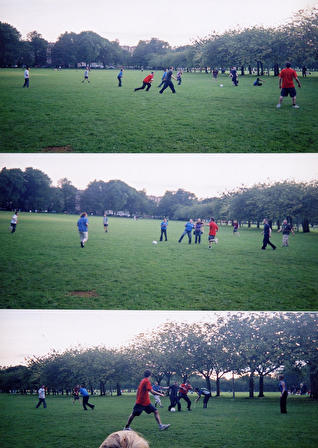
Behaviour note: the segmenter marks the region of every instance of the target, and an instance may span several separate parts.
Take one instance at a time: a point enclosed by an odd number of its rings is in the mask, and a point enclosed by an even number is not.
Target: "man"
[[[104,214],[103,223],[105,232],[107,233],[108,231],[108,218],[105,212]]]
[[[169,389],[169,387],[164,387],[160,386],[158,382],[157,381],[152,385],[152,389],[156,392],[157,392],[161,393],[163,389]],[[155,403],[155,407],[163,407],[160,398],[161,395],[156,394],[158,395],[154,395]],[[164,394],[163,395],[164,397]]]
[[[161,82],[158,86],[159,89],[162,85],[163,85],[167,75],[167,69],[165,69],[163,74],[162,77]]]
[[[289,235],[291,232],[294,236],[295,234],[292,228],[292,225],[287,222],[287,219],[284,219],[283,222],[282,227],[278,230],[278,234],[280,232],[282,232],[283,237],[282,240],[282,247],[288,247],[288,241]]]
[[[212,247],[213,242],[216,243],[217,241],[216,237],[216,233],[219,229],[217,223],[216,225],[215,221],[213,217],[210,218],[209,226],[209,230],[208,243],[209,243],[208,248],[211,249]]]
[[[218,69],[214,68],[212,72],[213,80],[214,78],[216,82],[217,81],[218,75],[218,71],[219,73]]]
[[[161,223],[161,232],[160,241],[163,241],[163,236],[165,236],[165,241],[167,241],[167,232],[168,222],[166,218],[165,217]]]
[[[123,70],[121,67],[120,71],[117,76],[118,82],[118,87],[121,87],[122,85]]]
[[[185,229],[181,236],[180,237],[178,241],[180,243],[185,235],[187,234],[188,238],[188,243],[191,244],[192,238],[192,231],[194,227],[193,221],[191,218],[185,225]]]
[[[10,224],[11,228],[11,233],[15,233],[18,219],[18,212],[16,211],[12,217],[11,220]]]
[[[79,221],[78,219],[77,225],[80,237],[80,244],[83,249],[86,242],[88,239],[88,221],[87,214],[88,213],[84,212],[80,215]]]
[[[84,72],[84,79],[82,81],[83,84],[85,81],[85,79],[88,83],[90,82],[88,78],[89,72],[89,67],[86,67],[85,71]]]
[[[263,224],[264,224],[264,228],[263,232],[264,236],[263,241],[263,245],[261,249],[264,250],[266,249],[267,244],[269,244],[273,249],[274,251],[276,248],[276,246],[270,242],[271,233],[271,229],[267,219],[264,219]]]
[[[234,220],[232,226],[233,224],[233,233],[234,235],[238,235],[239,237],[239,225],[238,221]]]
[[[183,399],[187,402],[187,407],[188,411],[191,411],[191,402],[187,395],[190,389],[191,391],[192,389],[192,387],[188,381],[185,381],[185,383],[181,384],[179,388],[178,399],[178,403],[177,403],[179,413],[181,410],[181,405],[180,400]]]
[[[43,384],[38,390],[38,394],[39,400],[37,405],[36,406],[37,409],[42,403],[44,408],[46,408],[47,407],[45,399],[45,387]]]
[[[173,385],[169,386],[169,392],[170,404],[168,408],[168,411],[171,411],[171,408],[175,408],[178,402],[178,393],[179,387],[178,382],[175,382]]]
[[[253,86],[260,86],[264,85],[261,83],[266,82],[258,77],[257,78],[253,84]]]
[[[79,397],[80,389],[79,385],[78,385],[73,388],[73,394],[72,392],[73,398],[73,404],[78,401],[79,403]]]
[[[30,79],[29,67],[27,66],[24,72],[24,83],[23,88],[25,87],[29,88],[29,77]]]
[[[171,424],[162,424],[160,418],[158,410],[152,405],[149,396],[149,392],[154,395],[165,396],[159,392],[154,391],[150,382],[149,379],[151,376],[151,370],[145,370],[143,379],[140,383],[138,387],[136,401],[135,405],[131,414],[128,419],[126,426],[125,425],[124,430],[131,430],[130,425],[135,417],[140,415],[144,411],[148,414],[154,413],[154,416],[159,426],[159,430],[166,430]]]
[[[147,90],[148,92],[151,87],[151,84],[153,80],[154,76],[154,72],[152,72],[147,76],[145,77],[143,81],[143,85],[141,87],[133,89],[135,90],[133,91],[143,90],[147,86],[146,92]]]
[[[294,79],[297,83],[299,88],[301,88],[301,85],[297,75],[296,71],[291,68],[291,65],[288,61],[286,64],[286,68],[281,71],[279,75],[279,89],[281,89],[281,94],[279,100],[279,102],[276,107],[280,108],[283,101],[283,98],[289,95],[292,99],[292,107],[298,110],[299,106],[296,103],[296,91],[294,83]]]
[[[238,86],[238,77],[236,67],[233,67],[230,72],[230,76],[232,79],[232,81],[234,86]]]
[[[198,402],[202,395],[204,396],[203,403],[203,408],[207,408],[207,406],[208,402],[211,397],[211,393],[208,389],[204,388],[195,388],[195,392],[198,394],[198,398],[194,401],[197,402]]]
[[[195,238],[195,244],[199,244],[201,243],[201,239],[202,229],[204,225],[200,218],[198,218],[195,224],[194,232]]]
[[[284,375],[280,375],[282,376],[279,376],[279,388],[281,393],[280,398],[280,407],[281,413],[286,414],[287,414],[287,410],[286,406],[287,404],[287,400],[288,394],[287,387],[286,383],[284,379]]]
[[[182,74],[183,74],[181,70],[179,70],[177,74],[177,79],[176,77],[178,85],[181,85],[182,79]]]
[[[92,410],[95,408],[95,405],[93,405],[88,402],[90,397],[88,392],[86,388],[82,385],[81,386],[79,391],[83,398],[83,402],[82,402],[84,410],[87,411],[87,407],[85,406],[89,406]]]
[[[165,80],[164,79],[164,84],[162,88],[159,92],[161,95],[165,89],[169,87],[170,87],[172,93],[176,93],[174,86],[171,80],[173,78],[175,81],[176,79],[173,75],[173,67],[170,67],[167,73]]]

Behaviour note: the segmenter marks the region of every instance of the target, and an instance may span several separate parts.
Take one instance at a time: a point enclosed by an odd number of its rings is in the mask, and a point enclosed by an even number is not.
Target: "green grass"
[[[208,409],[202,409],[202,403],[193,406],[193,412],[186,412],[183,405],[183,412],[169,413],[167,409],[168,399],[164,398],[164,408],[160,409],[160,415],[164,423],[170,423],[171,427],[166,431],[160,432],[152,415],[143,414],[134,420],[132,427],[148,440],[151,448],[278,448],[317,448],[318,436],[314,423],[317,419],[317,403],[302,397],[289,397],[287,403],[288,415],[281,415],[279,409],[279,394],[269,394],[266,398],[250,400],[241,396],[233,400],[228,396],[210,399]],[[54,397],[47,397],[47,409],[34,409],[37,402],[36,396],[15,396],[0,394],[0,423],[2,448],[56,448],[97,448],[110,433],[122,429],[126,422],[134,403],[134,397],[129,396],[115,397],[93,397],[89,400],[96,405],[95,410],[84,412],[80,404],[72,405],[72,398]]]
[[[317,310],[318,302],[318,234],[314,232],[307,234],[300,233],[290,237],[290,247],[281,249],[281,235],[274,231],[271,239],[277,246],[276,252],[268,247],[266,251],[261,251],[262,231],[255,229],[240,229],[240,237],[233,236],[231,228],[221,226],[219,233],[219,244],[208,250],[206,228],[201,245],[188,245],[186,236],[180,245],[177,241],[184,228],[184,222],[169,222],[168,241],[153,245],[152,240],[159,240],[160,220],[134,220],[121,218],[110,218],[109,233],[103,231],[102,217],[89,217],[89,239],[84,249],[80,248],[76,224],[78,216],[20,213],[16,234],[10,234],[8,228],[12,213],[0,212],[0,244],[2,250],[0,308],[108,309],[245,310]],[[75,291],[94,292],[94,296],[86,297],[71,295]]]
[[[134,87],[141,85],[145,72],[125,71],[122,88],[117,88],[117,70],[91,71],[89,85],[80,83],[83,77],[83,70],[64,70],[60,72],[46,69],[31,69],[30,89],[22,89],[23,79],[23,69],[0,69],[0,111],[1,115],[0,130],[0,152],[37,152],[46,151],[48,147],[54,147],[53,151],[59,151],[58,147],[66,147],[75,152],[223,152],[316,152],[318,148],[318,77],[314,75],[301,80],[303,87],[298,93],[299,110],[292,110],[290,97],[285,100],[282,109],[276,110],[279,93],[277,77],[266,77],[263,87],[253,87],[254,76],[241,77],[239,87],[233,87],[230,78],[224,75],[216,83],[211,76],[204,73],[184,73],[182,86],[176,86],[177,94],[172,96],[170,89],[159,96],[157,86],[161,78],[162,72],[155,73],[154,85],[149,92],[133,92]]]

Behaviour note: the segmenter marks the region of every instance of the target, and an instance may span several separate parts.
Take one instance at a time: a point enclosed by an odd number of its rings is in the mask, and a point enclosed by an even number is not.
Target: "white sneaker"
[[[126,431],[130,431],[133,430],[129,427],[124,427],[123,430]]]
[[[164,425],[163,423],[160,427],[160,430],[165,430],[169,428],[170,426],[170,424],[166,424]]]
[[[293,105],[292,107],[296,109],[301,108],[297,105]]]
[[[276,107],[276,108],[280,108],[281,106],[281,104],[277,104]]]

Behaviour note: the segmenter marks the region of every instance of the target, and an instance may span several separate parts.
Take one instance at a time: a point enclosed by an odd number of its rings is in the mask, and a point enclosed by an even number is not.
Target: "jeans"
[[[84,410],[87,410],[86,405],[90,407],[92,410],[94,407],[94,405],[91,405],[89,402],[88,404],[89,396],[83,396],[83,406]]]
[[[25,78],[23,88],[25,87],[29,88],[29,78]]]
[[[195,232],[195,244],[198,244],[196,243],[200,244],[201,242],[201,231],[197,231],[199,232]]]
[[[174,93],[176,93],[172,81],[165,81],[164,84],[163,88],[159,91],[159,93],[163,93],[163,92],[166,88],[170,87],[171,91]]]
[[[192,238],[192,230],[190,231],[185,230],[181,236],[178,241],[180,243],[185,235],[187,234],[189,242],[189,244],[191,244]]]
[[[117,79],[118,77],[118,83],[119,81],[118,87],[121,87],[122,86],[121,77],[118,76]]]
[[[281,413],[287,413],[287,409],[286,409],[288,393],[287,391],[284,391],[281,397],[280,398],[280,407]]]
[[[269,235],[264,235],[263,244],[262,248],[264,251],[268,243],[273,249],[276,249],[276,246],[270,242],[269,237]]]
[[[143,83],[142,87],[136,88],[135,87],[135,91],[144,89],[147,85],[147,87],[146,92],[147,90],[148,92],[151,87],[151,83],[149,83],[143,82]]]
[[[165,241],[167,241],[167,230],[165,229],[161,229],[161,232],[160,241],[164,240],[163,239],[163,234],[165,237]]]
[[[48,407],[47,406],[46,403],[45,398],[39,398],[39,401],[37,405],[36,406],[37,409],[42,403],[44,408]]]
[[[191,402],[187,395],[185,395],[179,394],[178,399],[177,406],[178,404],[178,411],[181,411],[181,407],[180,400],[181,398],[185,400],[187,403],[187,409],[190,410],[191,406]]]

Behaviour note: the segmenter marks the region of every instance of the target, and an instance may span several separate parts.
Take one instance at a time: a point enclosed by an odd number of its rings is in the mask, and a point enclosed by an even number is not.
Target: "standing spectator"
[[[84,410],[85,410],[86,412],[87,408],[86,406],[90,407],[93,410],[95,407],[95,405],[93,405],[88,402],[90,397],[88,392],[86,388],[82,385],[81,386],[79,391],[83,398],[83,402],[82,402]]]
[[[288,243],[289,235],[291,232],[294,236],[295,234],[292,228],[292,225],[287,222],[287,219],[284,219],[281,227],[278,231],[278,232],[282,232],[283,237],[282,240],[282,247],[288,247]]]
[[[29,88],[29,80],[30,76],[29,67],[27,66],[24,72],[24,83],[23,88],[25,87]]]
[[[151,84],[153,80],[154,76],[154,72],[152,72],[144,78],[142,86],[138,88],[135,88],[134,91],[143,90],[147,86],[146,92],[147,90],[148,92],[151,87]]]
[[[238,235],[239,237],[239,230],[238,232],[239,226],[239,225],[238,221],[234,220],[232,226],[233,224],[233,233],[234,235]]]
[[[180,237],[178,241],[180,243],[185,235],[187,234],[188,238],[188,243],[191,244],[192,238],[192,231],[194,227],[192,218],[185,224],[185,229],[181,236]]]
[[[307,76],[307,69],[304,65],[302,68],[302,76],[305,77]]]
[[[120,70],[120,71],[117,76],[118,82],[118,87],[121,87],[122,85],[123,69],[122,67]]]
[[[263,234],[264,234],[262,250],[265,250],[268,243],[275,251],[276,247],[276,246],[270,242],[271,233],[271,229],[267,219],[265,218],[263,222],[264,226]]]
[[[236,68],[237,67],[233,67],[230,72],[230,76],[232,79],[233,84],[234,86],[238,86],[238,76]]]
[[[163,85],[167,75],[167,69],[165,69],[163,74],[162,77],[161,82],[158,86],[159,89],[162,85]]]
[[[178,85],[181,85],[182,81],[182,74],[183,74],[181,70],[179,70],[177,74],[177,81]]]
[[[198,394],[198,398],[194,401],[197,402],[198,402],[202,395],[204,396],[203,403],[203,408],[207,408],[207,406],[208,402],[211,397],[211,393],[208,389],[204,388],[195,388],[195,392]]]
[[[208,248],[211,249],[212,247],[212,242],[217,243],[216,232],[218,232],[219,229],[217,223],[216,225],[215,221],[213,217],[210,218],[209,229],[209,233],[208,240],[209,244]]]
[[[160,94],[164,93],[162,92],[169,87],[171,88],[172,93],[176,93],[174,86],[171,79],[173,78],[175,81],[176,79],[173,75],[173,67],[170,67],[168,71],[167,72],[166,78],[165,78],[163,87],[162,88],[159,92]]]
[[[88,83],[90,82],[88,78],[89,72],[89,67],[87,66],[84,72],[84,79],[82,81],[83,84],[85,81],[85,79]]]
[[[88,221],[87,214],[88,213],[84,212],[82,213],[81,213],[80,217],[77,223],[77,225],[80,237],[80,244],[83,249],[86,242],[88,239]]]
[[[276,107],[280,108],[283,101],[283,98],[289,95],[292,99],[292,107],[297,109],[300,107],[296,103],[296,91],[294,83],[294,79],[297,83],[299,88],[301,88],[301,85],[297,75],[296,71],[291,68],[291,65],[288,61],[286,64],[286,68],[281,71],[279,75],[279,89],[281,89],[281,93],[280,95],[279,102]]]
[[[15,212],[11,219],[10,225],[11,229],[11,233],[15,233],[18,219],[18,213],[16,210]]]
[[[78,401],[79,403],[79,397],[80,389],[79,385],[78,385],[73,388],[73,394],[72,392],[73,398],[73,404]]]
[[[106,213],[104,213],[103,223],[105,232],[107,233],[108,231],[108,218]]]
[[[279,388],[281,393],[280,400],[280,407],[281,413],[286,414],[287,414],[287,410],[286,405],[287,407],[287,402],[288,392],[286,383],[284,377],[284,375],[280,375],[282,376],[279,376]]]
[[[219,70],[215,68],[212,70],[212,75],[214,80],[215,79],[216,82],[217,80],[219,71],[217,71]]]
[[[160,430],[166,430],[171,424],[162,424],[160,418],[158,410],[152,405],[150,400],[149,393],[150,392],[154,395],[158,395],[163,396],[163,394],[154,391],[150,382],[149,379],[151,376],[151,370],[145,370],[143,379],[140,383],[138,387],[136,401],[135,405],[131,414],[128,419],[126,426],[125,425],[124,430],[131,430],[130,425],[135,417],[140,415],[144,411],[148,414],[154,413],[155,418]]]
[[[199,244],[201,243],[201,239],[202,229],[203,225],[204,225],[200,218],[199,217],[195,224],[194,230],[195,240],[195,244]]]
[[[43,384],[38,390],[38,396],[39,400],[36,406],[37,409],[42,403],[44,408],[46,408],[47,407],[45,399],[45,387]]]
[[[160,241],[163,241],[163,236],[165,236],[165,241],[167,241],[167,232],[168,222],[166,218],[165,217],[161,223],[161,232]]]
[[[187,393],[188,395],[189,390],[192,390],[192,387],[188,381],[185,381],[185,383],[182,383],[179,388],[178,399],[178,410],[180,413],[181,409],[181,405],[180,400],[183,399],[187,402],[187,407],[188,411],[191,411],[191,401],[188,396]]]
[[[174,408],[178,403],[178,393],[179,387],[178,382],[174,382],[174,384],[170,386],[169,387],[169,392],[170,404],[168,408],[168,411],[171,411],[171,408]]]

